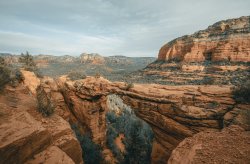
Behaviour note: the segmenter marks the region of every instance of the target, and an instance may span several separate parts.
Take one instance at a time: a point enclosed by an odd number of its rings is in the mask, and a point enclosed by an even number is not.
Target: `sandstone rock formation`
[[[101,77],[88,77],[82,80],[72,81],[68,79],[64,76],[55,81],[49,78],[37,81],[33,86],[37,86],[39,82],[44,96],[52,100],[56,108],[55,112],[51,117],[45,118],[36,110],[36,101],[34,96],[30,94],[27,88],[27,80],[31,77],[29,73],[24,72],[25,81],[16,88],[7,87],[5,94],[0,95],[1,111],[0,121],[1,139],[0,151],[1,155],[0,159],[12,160],[16,159],[23,162],[29,160],[34,156],[35,160],[39,161],[46,158],[46,151],[53,152],[63,157],[66,155],[76,163],[82,163],[81,152],[80,146],[74,135],[67,121],[78,124],[83,132],[91,132],[93,141],[105,148],[106,135],[106,122],[105,115],[108,109],[107,98],[109,94],[116,94],[128,105],[133,109],[137,116],[146,121],[153,129],[155,136],[153,147],[152,158],[152,163],[162,162],[166,162],[175,148],[181,141],[198,133],[208,130],[218,131],[225,127],[233,125],[238,125],[246,130],[250,129],[249,125],[246,125],[244,111],[249,111],[249,105],[237,104],[232,97],[231,90],[231,86],[218,86],[214,85],[208,86],[193,86],[189,85],[179,86],[171,86],[152,84],[135,84],[131,87],[122,82],[111,82]],[[38,135],[38,138],[43,136],[43,140],[36,140],[33,134]],[[107,148],[102,154],[109,154]],[[16,130],[25,128],[26,132]],[[28,143],[32,143],[32,147],[26,146]],[[9,151],[10,146],[14,151]],[[22,150],[17,148],[22,146]]]
[[[246,163],[250,161],[250,141],[249,143],[250,137],[249,132],[245,131],[241,128],[237,126],[232,126],[224,129],[220,132],[216,132],[212,131],[202,132],[197,134],[192,137],[187,138],[179,144],[172,154],[168,161],[169,164],[179,164],[202,163]]]
[[[187,35],[176,39],[168,43],[161,48],[158,56],[158,60],[168,61],[175,60],[187,62],[198,62],[208,60],[215,61],[219,61],[246,62],[250,62],[250,17],[246,16],[235,19],[231,19],[223,21],[218,22],[204,30],[199,31],[191,35]]]
[[[113,94],[117,95],[128,105],[133,109],[136,115],[147,122],[153,129],[155,136],[152,153],[152,163],[183,163],[183,156],[187,159],[184,163],[203,162],[208,156],[215,155],[214,159],[210,159],[204,162],[228,162],[241,163],[249,160],[249,133],[244,130],[250,131],[249,119],[246,115],[250,109],[250,104],[237,104],[232,97],[231,85],[182,85],[176,86],[152,84],[135,84],[130,86],[122,82],[111,82],[101,77],[89,77],[81,80],[71,81],[64,76],[56,80],[50,78],[38,79],[35,74],[27,71],[22,71],[25,80],[15,88],[8,86],[0,96],[0,163],[53,163],[57,161],[64,163],[83,163],[81,148],[69,124],[77,124],[81,133],[90,133],[93,141],[103,148],[104,159],[116,162],[111,152],[106,146],[106,113],[108,109],[108,95]],[[142,74],[161,78],[166,77],[176,84],[185,84],[189,80],[201,80],[205,77],[213,77],[220,84],[228,80],[228,75],[240,82],[240,77],[248,77],[249,73],[245,70],[250,69],[246,62],[250,62],[250,17],[241,17],[241,18],[222,21],[192,35],[175,39],[162,47],[159,53],[158,60],[147,67]],[[111,65],[125,63],[124,65],[137,61],[124,57],[103,57],[97,54],[81,54],[79,63],[99,65],[106,64]],[[45,106],[51,102],[56,109],[52,116],[45,118],[37,111],[36,93],[38,85],[39,94],[42,94]],[[39,56],[36,61],[46,64],[59,59],[47,56]],[[76,57],[64,56],[58,61],[76,62]],[[122,152],[124,148],[121,141],[123,137],[121,133],[116,142]],[[223,150],[227,149],[226,144],[231,146],[228,150],[232,156],[225,155]],[[217,65],[211,64],[220,61],[227,61],[226,65]],[[9,58],[9,62],[16,62],[17,56]],[[205,63],[209,61],[210,66],[202,64],[192,64],[196,62]],[[246,145],[242,144],[241,139],[246,140]],[[224,74],[229,71],[230,75]],[[236,63],[241,62],[242,66]],[[240,74],[236,70],[241,70]],[[215,145],[219,147],[210,146]]]
[[[104,57],[100,56],[102,55],[96,54],[90,54],[84,53],[80,55],[80,62],[83,63],[99,64],[104,64],[105,60]]]
[[[235,101],[232,99],[230,86],[167,86],[152,84],[135,84],[134,87],[128,89],[124,83],[116,82],[112,83],[103,78],[99,78],[89,77],[85,79],[72,82],[64,77],[59,79],[61,88],[64,88],[64,96],[67,103],[70,107],[70,110],[77,119],[89,129],[92,133],[93,138],[96,143],[103,144],[102,142],[105,141],[105,130],[106,126],[105,119],[105,113],[107,112],[106,99],[107,95],[112,94],[119,95],[125,103],[133,108],[137,116],[149,123],[153,129],[155,136],[155,141],[153,150],[154,162],[166,161],[170,155],[172,150],[184,139],[204,130],[218,130],[231,124],[240,124],[233,121],[240,112],[245,109],[240,106],[235,107]],[[234,111],[232,115],[225,117],[230,111]],[[237,121],[243,124],[241,119]],[[159,154],[156,158],[155,154]]]
[[[67,104],[72,115],[77,119],[78,123],[80,123],[85,131],[89,131],[91,132],[93,141],[101,145],[103,145],[105,141],[106,132],[105,123],[105,114],[107,110],[106,101],[106,97],[102,95],[102,91],[99,91],[100,88],[105,89],[105,86],[101,87],[99,86],[101,85],[105,85],[105,82],[104,84],[98,83],[93,84],[89,83],[90,84],[84,83],[84,84],[78,81],[73,82],[69,81],[63,82],[67,79],[63,79],[66,77],[62,77],[60,82],[62,86],[60,86],[63,90],[64,99]],[[99,94],[95,92],[100,92]],[[107,80],[105,80],[106,82],[107,84]]]
[[[26,112],[17,112],[11,111],[13,112],[8,111],[8,108],[1,108],[1,123],[0,128],[1,132],[0,141],[1,139],[0,152],[0,163],[22,163],[36,153],[44,149],[51,144],[52,139],[47,129],[43,128],[40,123],[33,118]]]
[[[55,80],[51,78],[47,77],[44,77],[41,81],[39,87],[36,89],[38,90],[40,94],[42,99],[44,99],[43,105],[48,107],[49,103],[52,103],[55,108],[55,110],[54,112],[66,120],[69,121],[71,116],[69,110],[69,109],[64,100],[64,98],[58,87],[58,86]]]
[[[156,61],[150,64],[138,74],[134,74],[136,80],[147,81],[147,83],[156,83],[170,85],[203,85],[208,83],[207,79],[210,78],[210,84],[225,85],[239,85],[245,81],[250,76],[249,72],[250,54],[250,16],[240,17],[240,18],[225,20],[218,22],[204,30],[199,31],[193,34],[177,38],[162,46],[159,51],[158,58]]]
[[[11,163],[37,163],[37,161],[44,163],[48,163],[55,160],[64,163],[83,163],[82,156],[82,151],[80,145],[73,132],[68,122],[55,113],[49,117],[43,117],[37,110],[37,105],[36,98],[27,87],[25,81],[24,84],[20,84],[14,88],[9,86],[4,89],[0,95],[0,164]],[[25,72],[23,74],[27,81],[31,80],[29,73]],[[55,158],[52,156],[54,155],[58,156]],[[57,109],[62,111],[64,109]],[[47,155],[49,151],[51,154]],[[35,89],[32,86],[31,89]],[[58,104],[57,108],[59,108]]]
[[[30,91],[34,96],[36,93],[36,89],[40,84],[40,79],[33,73],[35,72],[32,72],[23,70],[21,71],[24,77],[24,84]]]
[[[42,54],[34,56],[34,59],[37,64],[56,63],[72,63],[77,61],[78,59],[76,57],[68,55],[59,56],[47,55],[43,55]]]
[[[35,158],[28,161],[24,163],[27,164],[36,164],[40,163],[47,164],[57,163],[64,164],[74,164],[73,160],[67,156],[67,154],[62,151],[62,150],[57,147],[53,146],[51,146],[42,152],[34,156],[34,157]]]

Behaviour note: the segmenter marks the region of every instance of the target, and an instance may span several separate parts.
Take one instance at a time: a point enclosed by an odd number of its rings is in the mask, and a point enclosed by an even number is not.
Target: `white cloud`
[[[78,55],[84,52],[90,52],[88,53],[94,52],[106,55],[111,52],[115,53],[116,45],[119,45],[123,42],[117,38],[106,37],[100,36],[89,36],[72,33],[68,32],[68,33],[64,32],[64,34],[70,35],[73,39],[69,40],[63,40],[59,38],[54,38],[56,37],[50,38],[44,37],[31,35],[22,33],[10,32],[6,32],[0,31],[0,50],[5,51],[18,53],[23,52],[27,50],[32,53],[39,54],[39,53],[44,54],[59,54],[64,55],[62,54]]]
[[[198,30],[203,29],[219,20],[248,15],[250,10],[250,0],[208,0],[161,0],[157,1],[149,0],[128,0],[124,1],[112,0],[52,0],[12,0],[10,1],[0,1],[0,18],[1,22],[0,33],[0,51],[19,52],[30,50],[34,53],[43,53],[60,55],[67,54],[77,55],[83,52],[96,52],[105,55],[153,56],[157,56],[158,51],[161,46],[168,41],[175,38],[186,34],[190,34]]]

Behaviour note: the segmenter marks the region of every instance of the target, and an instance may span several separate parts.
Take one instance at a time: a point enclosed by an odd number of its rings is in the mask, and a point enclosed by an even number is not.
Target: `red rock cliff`
[[[101,144],[105,139],[106,126],[105,115],[107,110],[106,103],[107,96],[110,94],[118,94],[125,103],[133,108],[137,116],[149,123],[155,134],[155,140],[153,148],[152,157],[152,162],[166,161],[170,155],[172,150],[184,139],[202,131],[210,129],[218,130],[231,124],[240,124],[241,121],[237,121],[240,117],[239,113],[243,110],[244,106],[236,106],[234,101],[231,96],[231,91],[230,86],[168,86],[152,84],[136,84],[131,88],[127,89],[125,84],[120,82],[110,82],[102,77],[100,78],[88,77],[86,79],[72,82],[72,81],[61,78],[61,87],[64,88],[64,96],[69,106],[72,106],[71,111],[76,117],[81,122],[91,130],[94,141]]]
[[[83,164],[82,155],[82,151],[79,143],[68,122],[60,116],[60,112],[63,113],[65,107],[63,98],[59,93],[53,90],[49,96],[53,96],[53,101],[55,102],[56,108],[55,113],[49,117],[44,117],[38,112],[36,96],[35,97],[33,91],[35,85],[30,86],[30,83],[26,83],[31,79],[35,79],[35,75],[26,71],[22,71],[23,75],[26,79],[23,84],[19,84],[14,88],[7,85],[0,95],[0,164],[11,163],[27,163],[31,164],[38,163],[65,163],[69,164],[74,163],[79,164]],[[49,89],[47,84],[47,88],[42,88],[45,96]],[[26,88],[28,84],[30,87]]]
[[[188,62],[194,62],[207,60],[218,61],[228,60],[231,61],[237,61],[250,62],[250,22],[249,24],[250,16],[246,16],[235,19],[231,19],[222,21],[216,23],[204,30],[199,31],[191,35],[183,36],[172,41],[163,46],[160,50],[158,56],[158,60],[162,60],[166,61],[173,60],[178,60]]]

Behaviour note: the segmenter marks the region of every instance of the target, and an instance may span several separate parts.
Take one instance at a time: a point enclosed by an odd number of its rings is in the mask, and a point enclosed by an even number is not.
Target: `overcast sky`
[[[220,20],[250,15],[250,0],[0,0],[0,18],[1,22],[0,29],[0,52],[20,53],[27,50],[33,54],[73,55],[77,56],[83,52],[92,53],[98,53],[105,56],[117,55],[134,56],[152,56],[156,57],[161,46],[174,38],[187,34],[191,34],[198,30],[204,29],[208,26]]]

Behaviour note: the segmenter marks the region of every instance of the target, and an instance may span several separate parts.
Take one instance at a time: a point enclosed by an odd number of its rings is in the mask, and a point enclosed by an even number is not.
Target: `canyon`
[[[106,104],[106,99],[109,94],[116,94],[128,105],[134,110],[136,115],[151,125],[155,135],[155,140],[153,146],[152,158],[155,159],[152,163],[157,163],[157,161],[167,161],[172,151],[184,138],[192,136],[197,133],[207,130],[219,130],[230,125],[244,125],[245,130],[249,130],[249,126],[245,126],[244,119],[241,118],[243,114],[242,111],[249,110],[249,105],[243,105],[237,104],[232,98],[230,86],[164,86],[152,84],[135,84],[134,87],[127,90],[126,84],[118,82],[114,83],[105,80],[107,79],[90,77],[76,82],[68,81],[65,78],[60,81],[64,81],[65,97],[72,106],[73,111],[78,120],[85,120],[85,125],[87,120],[91,121],[87,123],[88,128],[92,131],[94,141],[101,144],[105,139],[105,121],[104,116],[107,109]]]
[[[44,125],[38,129],[42,130],[44,126],[49,131],[47,135],[50,134],[59,138],[59,146],[62,150],[60,141],[64,133],[69,133],[63,131],[71,131],[67,122],[59,124],[60,121],[66,120],[80,124],[85,131],[91,131],[94,142],[101,145],[105,146],[105,130],[106,128],[105,115],[107,111],[107,96],[111,94],[116,94],[128,105],[134,110],[136,115],[147,122],[152,128],[155,135],[155,139],[153,145],[152,162],[167,161],[170,156],[173,149],[184,139],[202,131],[211,130],[217,131],[231,125],[239,125],[249,131],[250,127],[245,125],[242,111],[249,110],[249,105],[237,104],[232,98],[230,86],[168,86],[152,84],[136,84],[131,88],[127,89],[126,84],[121,82],[111,82],[103,78],[88,77],[84,80],[72,81],[62,76],[57,82],[52,79],[45,79],[42,85],[43,94],[51,99],[55,103],[56,107],[55,113],[52,118],[40,119]],[[15,96],[20,97],[27,102],[14,103],[14,107],[23,112],[25,105],[29,112],[39,114],[33,109],[36,109],[34,98],[27,96],[28,90],[24,91],[25,85],[29,88],[31,93],[33,87],[37,85],[32,85],[28,83],[24,83],[23,90],[19,90],[19,86],[16,90],[14,94],[21,92],[26,92],[25,94]],[[24,136],[28,141],[31,140],[33,146],[38,146],[45,143],[53,145],[55,144],[48,141],[40,141],[43,143],[37,143],[30,138],[29,133],[28,136]],[[25,79],[32,77],[30,73],[23,71]],[[18,133],[17,129],[11,129],[15,127],[8,123],[10,131]],[[13,111],[16,120],[19,120],[19,112]],[[73,145],[67,139],[63,145],[67,147],[67,144]],[[6,153],[8,148],[4,146],[0,149]],[[23,119],[29,120],[29,116],[26,112]],[[80,153],[79,144],[76,143],[76,147]],[[18,146],[12,141],[8,146],[13,145]],[[0,96],[9,99],[8,96]],[[36,131],[37,135],[42,135]],[[17,123],[14,119],[13,123]],[[70,149],[74,149],[70,145]],[[32,122],[32,125],[37,125]],[[7,135],[8,133],[2,133]],[[39,137],[46,138],[44,136]]]
[[[89,134],[92,141],[101,148],[102,162],[113,163],[118,163],[117,158],[107,144],[107,134],[108,124],[106,116],[111,109],[111,103],[115,106],[118,102],[114,99],[110,99],[111,94],[119,97],[124,104],[130,107],[137,117],[144,121],[151,127],[154,134],[150,163],[225,163],[229,162],[242,163],[249,161],[250,149],[249,135],[250,127],[249,120],[250,106],[249,102],[238,101],[234,94],[235,88],[244,85],[245,81],[249,80],[250,44],[250,16],[218,22],[204,30],[198,32],[191,35],[178,38],[166,44],[160,49],[157,60],[138,71],[127,73],[124,77],[111,80],[101,75],[86,76],[80,79],[72,80],[66,75],[53,78],[46,76],[38,78],[33,72],[21,69],[22,79],[16,85],[8,84],[2,90],[0,96],[0,163],[53,163],[57,161],[61,163],[84,163],[86,156],[82,155],[84,150],[74,128],[77,127],[80,134]],[[120,65],[120,61],[127,63],[131,61],[124,57],[113,57],[105,58],[95,54],[83,54],[80,58],[79,64],[103,65],[107,63]],[[116,140],[122,152],[126,152],[126,146],[123,141],[128,137],[124,134],[119,134]],[[39,109],[39,105],[46,109],[54,108],[53,113],[50,115]],[[71,63],[75,61],[70,56],[61,60]],[[15,62],[15,60],[7,57],[7,62]],[[38,63],[49,63],[41,58]],[[121,107],[117,105],[118,113],[121,112]],[[145,57],[144,64],[149,61]]]

